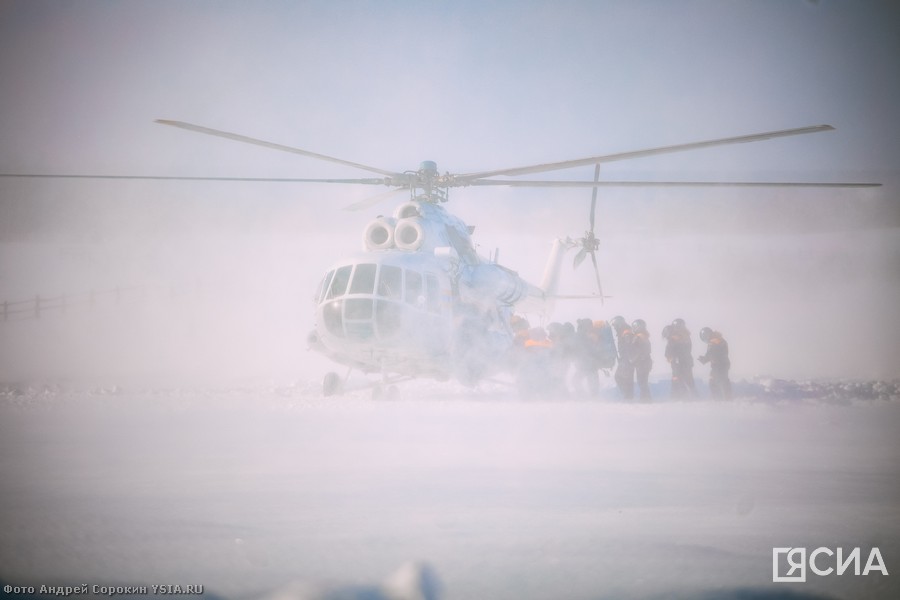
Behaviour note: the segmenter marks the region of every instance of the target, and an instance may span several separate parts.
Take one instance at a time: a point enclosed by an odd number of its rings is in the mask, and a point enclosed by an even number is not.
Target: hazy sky
[[[696,328],[709,323],[724,330],[754,369],[788,375],[900,376],[898,194],[900,151],[900,9],[892,2],[769,1],[624,2],[60,2],[0,0],[0,172],[21,173],[366,177],[367,173],[153,124],[159,118],[182,120],[295,146],[391,170],[416,169],[421,160],[436,160],[441,171],[476,171],[825,123],[837,131],[607,165],[605,178],[864,181],[885,183],[877,190],[737,192],[603,190],[599,215],[605,288],[614,298],[604,310],[653,319],[653,330],[680,315]],[[314,233],[335,239],[331,258],[310,245],[297,269],[297,286],[314,288],[319,272],[345,248],[355,251],[364,224],[383,207],[349,215],[339,207],[382,190],[276,184],[44,181],[0,179],[0,240],[65,239],[109,240],[121,234],[182,235],[191,228],[228,235],[278,233],[302,241]],[[501,246],[501,261],[537,279],[547,248],[534,242],[585,230],[589,191],[490,190],[456,191],[451,208],[475,226],[485,251]],[[13,267],[8,259],[0,273],[0,296],[56,286],[46,263]],[[589,179],[590,167],[559,175]],[[586,270],[573,286],[591,284]],[[121,244],[114,252],[129,264]]]

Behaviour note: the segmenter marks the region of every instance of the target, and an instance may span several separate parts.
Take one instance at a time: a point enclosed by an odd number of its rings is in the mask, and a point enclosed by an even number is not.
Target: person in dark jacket
[[[614,377],[617,385],[625,400],[631,400],[634,396],[634,376],[635,370],[632,361],[632,349],[634,338],[634,334],[625,319],[621,316],[615,316],[610,323],[615,331],[618,351],[617,366]]]
[[[715,331],[708,327],[704,327],[700,332],[700,339],[707,344],[707,350],[705,355],[697,359],[703,364],[710,363],[710,374],[709,385],[711,394],[714,399],[732,399],[731,383],[729,377],[730,364],[728,344],[720,332]]]
[[[577,320],[574,338],[575,350],[573,363],[575,368],[573,380],[574,388],[577,393],[584,393],[590,396],[598,396],[600,387],[599,376],[599,365],[596,355],[597,337],[593,329],[593,325],[590,319],[584,318]]]

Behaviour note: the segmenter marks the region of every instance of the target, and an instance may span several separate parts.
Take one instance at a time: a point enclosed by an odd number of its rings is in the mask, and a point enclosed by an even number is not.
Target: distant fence
[[[111,301],[117,304],[121,302],[124,296],[142,290],[138,287],[116,287],[108,290],[94,291],[72,295],[63,294],[55,297],[44,297],[36,294],[32,299],[12,301],[3,301],[0,307],[0,321],[5,322],[11,320],[39,319],[47,313],[56,314],[65,314],[69,311],[86,309],[91,311],[101,302],[107,303]]]

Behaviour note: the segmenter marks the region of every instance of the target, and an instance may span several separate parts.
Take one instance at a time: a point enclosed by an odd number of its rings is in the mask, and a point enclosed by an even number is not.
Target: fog
[[[67,311],[45,309],[38,320],[26,313],[4,321],[0,360],[2,429],[0,578],[15,585],[203,584],[209,596],[255,598],[294,581],[337,588],[375,584],[407,560],[426,561],[436,570],[444,598],[740,598],[743,593],[780,594],[771,582],[771,547],[879,547],[891,572],[897,555],[896,387],[879,396],[836,401],[825,395],[771,400],[740,388],[733,404],[672,402],[658,329],[679,315],[696,331],[706,323],[722,329],[731,343],[735,378],[838,379],[896,379],[897,229],[829,221],[801,231],[767,230],[765,219],[700,230],[662,226],[682,214],[677,198],[661,198],[648,219],[613,224],[623,195],[602,195],[599,261],[607,300],[559,301],[553,319],[623,315],[647,320],[654,334],[654,405],[621,404],[610,378],[604,378],[601,400],[524,401],[507,387],[490,382],[470,389],[455,383],[415,382],[402,387],[400,402],[373,402],[359,375],[351,379],[349,395],[324,399],[320,377],[336,366],[306,349],[316,282],[332,262],[361,248],[364,223],[392,206],[354,213],[292,201],[293,190],[196,198],[170,184],[129,184],[119,198],[75,196],[70,183],[32,186],[44,193],[3,205],[26,224],[36,204],[45,211],[32,228],[13,229],[1,245],[0,273],[12,299],[69,295]],[[500,262],[538,282],[554,235],[582,234],[590,201],[584,193],[560,197],[551,206],[530,212],[517,209],[513,192],[489,204],[482,193],[456,195],[448,207],[476,226],[475,239],[483,255],[500,248]],[[812,579],[797,592],[839,598],[894,598],[894,580],[876,575]],[[589,264],[573,271],[570,256],[564,265],[561,293],[594,293]],[[861,210],[867,199],[836,199],[837,215]],[[753,214],[756,205],[736,197],[731,204]],[[90,308],[76,296],[98,291]]]
[[[664,9],[645,3],[577,4],[564,11],[542,2],[488,8],[475,3],[434,7],[270,3],[257,12],[233,3],[195,3],[189,8],[136,2],[113,6],[100,2],[65,7],[43,2],[4,2],[0,165],[6,174],[358,177],[366,174],[342,166],[155,124],[160,117],[194,122],[400,172],[435,159],[441,172],[465,173],[829,122],[836,131],[604,164],[602,179],[876,182],[884,187],[865,189],[601,189],[597,221],[606,306],[561,302],[553,319],[581,316],[645,318],[655,336],[673,317],[685,318],[695,332],[707,325],[723,331],[735,352],[735,372],[743,376],[889,378],[898,376],[899,200],[897,190],[899,86],[894,75],[899,48],[891,26],[897,9],[877,1],[860,8],[798,1],[777,7],[748,3],[729,8],[690,2]],[[7,302],[130,286],[145,289],[142,312],[126,317],[88,345],[70,320],[40,322],[44,343],[21,327],[3,332],[3,378],[77,376],[80,367],[64,363],[76,346],[79,361],[135,372],[147,369],[148,348],[185,370],[284,378],[310,358],[300,344],[311,327],[309,294],[330,261],[358,248],[362,227],[389,205],[352,213],[340,208],[381,192],[381,188],[270,183],[8,178],[0,178],[0,296]],[[587,230],[589,190],[455,189],[449,208],[474,227],[482,255],[500,248],[501,262],[537,282],[552,238]],[[565,293],[590,293],[593,285],[586,264],[576,276],[564,273]],[[106,354],[116,330],[141,352]],[[558,173],[560,178],[589,179],[590,167]]]
[[[606,376],[599,397],[520,398],[506,376],[471,387],[422,379],[401,385],[399,401],[372,401],[369,379],[354,373],[343,396],[322,398],[322,376],[344,368],[307,349],[316,285],[333,262],[362,249],[363,228],[405,197],[354,212],[343,207],[386,191],[378,186],[132,179],[0,177],[0,331],[0,583],[18,585],[203,584],[211,598],[264,596],[290,582],[332,585],[337,596],[372,587],[406,561],[425,561],[439,574],[443,599],[763,598],[895,598],[899,550],[897,431],[900,370],[900,140],[897,9],[891,2],[735,2],[296,3],[0,2],[0,175],[69,175],[347,178],[371,175],[347,167],[159,125],[155,119],[179,119],[402,173],[434,159],[440,172],[467,173],[826,123],[835,131],[603,164],[605,180],[879,182],[874,188],[600,188],[597,209],[598,261],[605,299],[559,300],[546,320],[643,318],[652,334],[654,403],[626,404]],[[538,284],[555,237],[581,237],[589,227],[590,189],[472,188],[453,189],[446,209],[473,227],[477,251]],[[686,319],[699,355],[701,327],[720,329],[730,344],[735,400],[716,404],[706,395],[707,366],[695,365],[701,396],[688,402],[670,398],[661,329],[675,318]],[[812,577],[805,585],[772,583],[773,547],[881,548],[889,575]],[[595,294],[590,260],[573,270],[571,253],[563,263],[561,295]],[[587,181],[593,168],[545,175]]]
[[[0,502],[4,534],[0,540],[3,579],[17,585],[98,585],[203,584],[208,596],[253,598],[294,580],[343,586],[377,582],[407,560],[427,560],[437,571],[445,598],[743,598],[749,593],[778,599],[790,590],[801,598],[895,598],[894,566],[899,549],[897,525],[896,400],[832,405],[816,401],[657,404],[640,406],[609,402],[522,402],[497,387],[472,394],[451,386],[413,384],[402,402],[372,402],[364,392],[325,401],[307,386],[104,393],[43,390],[4,395],[0,425],[4,490]],[[890,575],[810,577],[807,584],[771,584],[773,546],[880,547]]]
[[[26,301],[68,295],[68,310],[45,309],[37,321],[30,312],[14,316],[4,325],[2,375],[6,381],[170,376],[185,379],[276,378],[319,377],[332,367],[306,350],[306,336],[314,327],[312,293],[329,264],[361,249],[363,227],[375,215],[394,210],[391,201],[366,211],[345,212],[333,203],[348,200],[335,193],[322,207],[307,191],[299,202],[290,198],[297,190],[244,184],[236,194],[221,184],[190,184],[187,193],[175,183],[109,183],[99,186],[102,196],[87,196],[82,182],[18,183],[19,195],[5,201],[4,210],[21,228],[9,228],[0,258],[0,275],[7,302]],[[654,338],[654,379],[667,377],[660,330],[675,317],[685,318],[695,333],[704,325],[723,331],[732,349],[735,375],[741,377],[892,379],[900,372],[900,327],[895,308],[900,300],[900,238],[895,227],[879,227],[873,218],[890,225],[892,216],[868,191],[848,191],[836,197],[809,191],[768,200],[736,196],[727,199],[731,212],[713,227],[709,207],[721,206],[722,200],[684,193],[643,200],[635,219],[636,192],[600,194],[597,231],[601,241],[598,259],[606,301],[558,300],[549,320],[572,321],[580,317],[646,319]],[[515,190],[497,198],[481,191],[456,194],[448,207],[476,228],[474,239],[482,256],[500,250],[500,263],[539,283],[554,237],[579,236],[588,226],[588,193],[556,195],[540,210],[518,210]],[[571,254],[564,263],[560,294],[595,294],[589,262],[574,271]],[[771,206],[827,207],[833,213],[811,226],[807,220]],[[83,307],[91,292],[100,293],[92,310]]]

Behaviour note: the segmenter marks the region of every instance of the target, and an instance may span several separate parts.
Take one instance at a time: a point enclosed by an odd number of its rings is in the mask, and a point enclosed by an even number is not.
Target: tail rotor
[[[601,302],[603,303],[603,294],[596,253],[599,248],[599,240],[595,234],[595,221],[598,186],[592,187],[592,196],[589,219],[590,227],[583,237],[574,241],[581,247],[574,258],[573,267],[577,269],[582,263],[588,255],[590,255],[597,284],[597,287]],[[596,163],[594,173],[594,183],[599,182],[600,168],[600,164]]]

